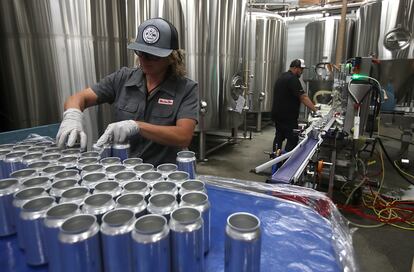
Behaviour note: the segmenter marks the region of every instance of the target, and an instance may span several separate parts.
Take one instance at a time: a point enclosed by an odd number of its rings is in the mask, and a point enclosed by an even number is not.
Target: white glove
[[[63,119],[60,126],[59,130],[56,136],[56,140],[59,147],[64,147],[65,143],[70,147],[74,146],[79,134],[80,140],[80,144],[82,149],[86,149],[87,141],[87,137],[84,131],[82,117],[83,119],[83,113],[79,109],[73,108],[68,108],[63,114]]]
[[[101,146],[107,143],[124,143],[127,139],[128,138],[139,133],[139,127],[138,123],[132,120],[124,120],[126,121],[122,121],[110,124],[108,126],[103,134],[98,140],[96,144],[97,146]]]

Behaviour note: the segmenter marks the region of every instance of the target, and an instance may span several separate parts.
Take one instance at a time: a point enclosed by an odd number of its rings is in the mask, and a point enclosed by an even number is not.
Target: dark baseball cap
[[[170,55],[172,51],[178,49],[178,33],[175,27],[171,23],[164,19],[160,18],[154,18],[144,21],[138,28],[138,33],[135,42],[129,44],[127,48],[133,50],[141,51],[149,54],[161,57],[166,57]]]
[[[306,68],[306,67],[305,63],[303,59],[296,59],[292,61],[290,65],[290,67],[305,68]]]

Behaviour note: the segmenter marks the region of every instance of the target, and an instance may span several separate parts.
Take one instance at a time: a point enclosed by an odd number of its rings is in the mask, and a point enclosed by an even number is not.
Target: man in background
[[[290,65],[290,69],[279,77],[274,86],[273,94],[272,115],[272,119],[275,123],[276,132],[275,133],[275,137],[273,143],[273,151],[275,151],[282,148],[282,144],[285,139],[288,139],[284,150],[288,152],[296,146],[298,142],[298,135],[293,131],[298,128],[298,120],[300,105],[301,103],[316,113],[317,109],[303,89],[299,79],[306,67],[303,59],[294,59]]]

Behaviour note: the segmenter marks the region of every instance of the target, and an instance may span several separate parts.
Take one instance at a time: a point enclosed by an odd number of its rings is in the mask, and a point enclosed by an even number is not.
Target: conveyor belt
[[[282,166],[279,170],[272,175],[271,181],[275,183],[291,183],[291,181],[296,181],[295,179],[303,170],[307,163],[309,159],[314,153],[319,144],[319,139],[308,138],[303,145],[300,146],[290,157]]]

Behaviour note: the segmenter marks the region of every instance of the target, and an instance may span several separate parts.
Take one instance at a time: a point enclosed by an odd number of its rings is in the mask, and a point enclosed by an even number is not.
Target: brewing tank
[[[52,0],[36,1],[14,0],[0,1],[0,36],[2,40],[0,47],[2,70],[0,74],[0,79],[2,102],[2,118],[7,117],[7,120],[2,120],[2,130],[9,130],[36,126],[59,122],[63,111],[63,103],[68,96],[89,86],[120,67],[128,65],[128,60],[133,58],[131,53],[127,52],[126,46],[128,42],[126,33],[131,32],[130,27],[136,32],[136,26],[127,13],[131,10],[129,6],[132,1],[122,0],[112,0],[108,1],[88,0],[58,1]],[[100,107],[86,111],[86,129],[90,141],[98,136],[98,128],[104,129],[105,116],[110,116],[108,109]]]
[[[336,56],[337,42],[340,22],[340,18],[336,17],[329,17],[327,18],[319,19],[313,22],[308,23],[305,28],[305,40],[304,59],[306,64],[309,68],[304,71],[303,77],[308,83],[308,95],[314,103],[326,103],[330,100],[330,96],[329,92],[333,89],[333,67],[330,65],[336,63]],[[354,25],[354,19],[347,18],[345,22],[345,30],[344,43],[341,62],[344,62],[352,56],[352,45]]]
[[[365,4],[358,10],[356,23],[354,48],[355,56],[374,56],[380,60],[379,64],[375,65],[372,76],[378,79],[383,87],[388,90],[391,85],[395,93],[395,102],[401,106],[409,108],[410,113],[413,111],[414,91],[414,1],[410,0],[384,0]]]
[[[6,0],[0,2],[0,36],[3,41],[0,45],[2,67],[8,67],[0,74],[4,114],[10,120],[4,120],[3,124],[7,123],[7,129],[30,127],[59,122],[63,109],[63,103],[68,96],[91,85],[122,66],[134,67],[137,63],[133,53],[126,48],[128,43],[135,40],[138,25],[148,18],[161,17],[172,22],[178,30],[180,39],[180,47],[186,50],[186,64],[189,77],[199,83],[200,100],[207,102],[206,112],[200,120],[199,127],[203,130],[225,129],[236,127],[242,122],[242,114],[237,111],[237,102],[243,93],[242,44],[243,26],[247,0],[200,1],[196,0],[112,0],[108,1],[90,0],[58,1],[50,0],[42,1]],[[96,139],[111,119],[109,107],[88,108],[86,116],[88,140]]]
[[[317,64],[322,63],[335,63],[336,59],[336,52],[338,35],[340,22],[340,18],[330,17],[317,20],[306,25],[305,32],[305,40],[304,59],[306,64],[310,69],[304,75],[304,79],[319,79],[324,76],[323,80],[329,78],[329,76],[325,74],[321,75],[322,71],[315,69]],[[352,47],[354,24],[354,19],[346,19],[345,26],[345,32],[344,43],[341,62],[344,62],[352,56]]]
[[[273,85],[281,73],[284,72],[285,64],[287,32],[286,29],[286,23],[282,17],[273,13],[262,10],[250,9],[246,13],[245,32],[249,34],[245,38],[245,44],[244,61],[247,61],[248,65],[249,109],[252,112],[270,112],[272,107]]]
[[[384,0],[382,1],[372,2],[361,6],[357,13],[356,32],[354,45],[355,56],[369,56],[374,55],[379,59],[383,60],[387,59],[410,59],[414,58],[414,1],[410,0]]]

